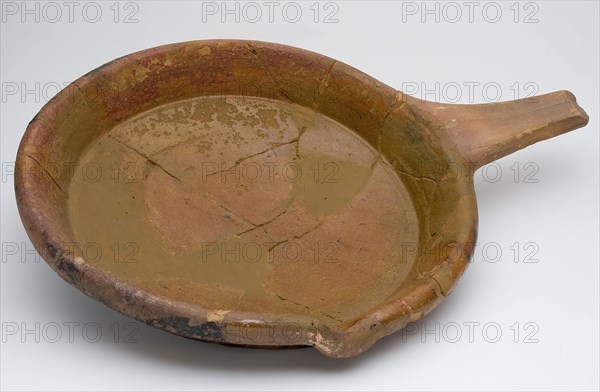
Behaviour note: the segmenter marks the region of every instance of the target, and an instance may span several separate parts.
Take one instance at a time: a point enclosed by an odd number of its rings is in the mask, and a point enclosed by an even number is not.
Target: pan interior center
[[[300,313],[332,323],[347,321],[368,310],[392,294],[412,270],[412,261],[402,254],[407,244],[413,246],[418,240],[418,223],[408,193],[388,163],[366,142],[351,130],[314,110],[279,101],[251,97],[215,96],[181,101],[152,109],[117,126],[87,149],[81,158],[69,190],[69,218],[82,255],[86,261],[117,275],[120,279],[150,292],[201,305],[211,309],[274,313]]]

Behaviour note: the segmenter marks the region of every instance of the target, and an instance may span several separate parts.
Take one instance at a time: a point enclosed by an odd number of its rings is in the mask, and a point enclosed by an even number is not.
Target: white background
[[[1,349],[1,387],[6,390],[197,390],[362,390],[599,389],[599,248],[599,4],[595,1],[540,1],[516,4],[512,2],[476,3],[471,21],[465,3],[437,3],[439,19],[422,13],[422,3],[339,1],[325,10],[322,2],[317,23],[310,2],[299,2],[302,12],[299,22],[286,21],[281,12],[286,2],[279,2],[270,24],[266,6],[260,1],[263,17],[254,24],[255,10],[239,5],[241,17],[203,14],[203,3],[187,1],[136,1],[132,5],[97,2],[103,14],[94,24],[95,12],[77,1],[71,23],[66,5],[57,1],[62,16],[38,2],[39,16],[24,14],[19,0],[17,13],[2,3],[1,50],[2,108],[1,116],[2,212],[1,315],[3,332],[17,324],[19,331],[14,335],[4,334]],[[29,121],[56,91],[56,85],[63,86],[101,64],[134,51],[172,42],[218,38],[254,39],[288,44],[319,52],[349,64],[394,87],[431,100],[454,101],[458,84],[461,103],[479,103],[496,99],[497,92],[506,101],[536,89],[538,94],[564,89],[572,91],[591,119],[587,127],[536,145],[498,161],[488,172],[475,173],[480,216],[479,243],[473,262],[451,295],[442,305],[407,332],[384,338],[362,356],[346,360],[328,359],[313,349],[282,351],[249,350],[202,343],[180,338],[132,321],[72,289],[27,250],[32,249],[16,210],[11,169],[19,141]],[[95,335],[92,327],[84,339],[83,326],[101,327],[102,337],[95,343],[87,341]],[[323,23],[324,16],[335,10],[337,23]],[[122,23],[125,15],[133,12],[137,23]],[[65,323],[76,323],[72,343]],[[126,331],[133,332],[133,343],[123,343]],[[62,336],[54,343],[56,332],[55,323],[61,325]],[[497,7],[503,11],[499,21],[493,23]],[[536,263],[522,263],[529,252]],[[435,91],[439,82],[438,92],[422,95],[423,88]],[[39,322],[39,332],[23,333],[24,328],[35,330]],[[288,5],[288,20],[296,17]],[[470,94],[468,84],[479,83]],[[469,323],[476,323],[469,337]],[[114,9],[120,10],[116,23]]]

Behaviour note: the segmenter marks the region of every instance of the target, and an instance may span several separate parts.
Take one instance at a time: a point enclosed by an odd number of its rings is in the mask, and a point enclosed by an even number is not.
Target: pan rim
[[[464,271],[473,252],[473,248],[465,248],[462,256],[454,262],[443,266],[429,277],[405,289],[405,293],[392,302],[382,304],[366,313],[352,324],[342,329],[322,323],[316,324],[310,317],[291,314],[252,313],[234,311],[224,314],[216,310],[154,294],[138,288],[66,252],[64,244],[57,240],[53,232],[56,223],[47,221],[38,211],[42,206],[32,195],[41,192],[28,176],[22,175],[27,152],[39,137],[51,137],[56,130],[52,127],[53,114],[67,104],[68,93],[65,88],[43,106],[39,112],[28,125],[19,147],[15,168],[15,190],[18,209],[29,237],[48,264],[66,281],[87,295],[128,316],[176,334],[196,339],[242,346],[246,345],[279,347],[300,346],[314,346],[326,355],[334,357],[346,357],[360,354],[379,339],[400,329],[409,322],[419,319],[433,309],[445,298]],[[317,53],[281,44],[249,40],[200,40],[175,43],[146,49],[117,58],[87,73],[72,83],[77,87],[93,81],[96,74],[125,65],[132,56],[151,56],[158,52],[176,49],[187,45],[198,46],[221,44],[249,44],[286,51],[296,51],[304,55],[337,61]],[[301,327],[292,343],[276,339],[272,342],[249,344],[234,339],[231,330],[285,328],[289,321]],[[465,196],[474,218],[468,220],[469,225],[456,235],[458,243],[474,243],[477,230],[477,209],[472,181],[457,182],[457,191]],[[385,85],[365,73],[343,63],[337,63],[354,70],[367,80]],[[444,148],[455,160],[463,160],[449,148]],[[448,279],[449,287],[442,287],[441,279]]]

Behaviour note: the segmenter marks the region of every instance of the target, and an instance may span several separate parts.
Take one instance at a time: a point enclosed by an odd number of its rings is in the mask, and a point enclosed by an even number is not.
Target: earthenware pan
[[[477,229],[477,210],[472,178],[475,169],[526,146],[585,125],[589,119],[570,92],[562,91],[518,101],[477,105],[440,104],[412,98],[343,63],[312,52],[277,44],[249,41],[217,40],[180,43],[145,50],[117,59],[81,77],[47,103],[28,125],[17,155],[15,186],[18,205],[23,224],[36,249],[61,277],[87,295],[128,316],[176,334],[205,341],[249,347],[290,347],[313,346],[330,357],[346,357],[360,354],[379,339],[424,316],[449,295],[472,255]]]

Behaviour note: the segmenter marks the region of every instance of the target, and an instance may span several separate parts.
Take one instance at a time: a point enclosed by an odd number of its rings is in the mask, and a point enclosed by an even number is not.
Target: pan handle
[[[577,103],[574,95],[566,90],[514,101],[486,104],[467,105],[459,104],[443,104],[418,100],[410,98],[417,112],[437,130],[438,136],[451,145],[476,169],[495,160],[535,143],[584,126],[588,123],[589,117]]]

